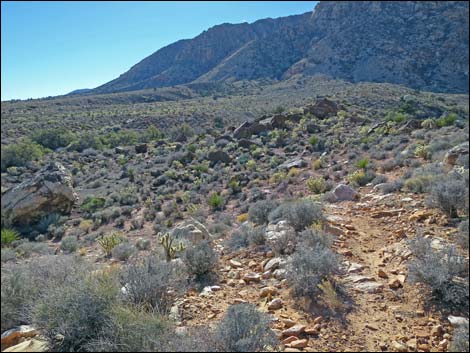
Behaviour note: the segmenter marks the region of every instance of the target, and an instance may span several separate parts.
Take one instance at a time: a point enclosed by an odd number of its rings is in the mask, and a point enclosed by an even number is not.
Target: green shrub
[[[96,150],[100,150],[104,147],[102,142],[98,135],[95,134],[95,133],[87,132],[80,135],[76,138],[76,140],[71,143],[69,149],[75,151],[82,152],[87,149],[91,148]]]
[[[41,145],[47,148],[54,150],[60,147],[64,147],[68,145],[73,141],[75,137],[73,133],[68,130],[64,128],[58,128],[54,129],[41,129],[36,131],[32,136],[32,140]]]
[[[212,210],[218,210],[222,209],[223,206],[225,201],[223,197],[216,192],[213,192],[210,196],[208,200],[208,203]]]
[[[10,229],[5,228],[1,230],[1,247],[9,247],[11,244],[13,242],[20,239],[18,232],[14,231],[16,230]]]
[[[454,113],[449,113],[449,114],[442,116],[438,119],[437,118],[436,123],[437,127],[441,128],[446,126],[450,126],[454,124],[457,119],[457,115]]]
[[[25,139],[21,142],[15,143],[4,146],[2,146],[1,151],[1,171],[4,172],[10,167],[14,166],[17,167],[24,167],[28,162],[32,161],[36,161],[42,158],[45,152],[44,148],[38,144],[28,139]]]
[[[356,167],[363,170],[366,170],[369,164],[369,159],[367,158],[363,158],[359,160],[355,163],[355,165]]]
[[[86,198],[81,206],[81,209],[91,214],[104,207],[106,200],[103,198],[91,196],[90,196]]]
[[[309,178],[306,183],[307,187],[311,193],[319,194],[323,193],[327,191],[327,186],[325,181],[323,177],[318,177],[320,178]]]

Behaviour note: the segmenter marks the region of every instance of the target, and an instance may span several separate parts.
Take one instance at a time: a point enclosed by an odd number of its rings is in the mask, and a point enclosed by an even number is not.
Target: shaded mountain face
[[[440,92],[468,92],[469,2],[443,1],[427,2],[356,2],[326,1],[318,4],[313,13],[257,21],[251,24],[224,24],[213,27],[190,40],[181,40],[159,50],[143,60],[116,79],[94,89],[91,93],[106,93],[185,84],[192,82],[208,82],[246,80],[266,78],[273,79],[286,79],[298,74],[310,75],[321,74],[354,82],[386,82],[405,85],[414,88]]]

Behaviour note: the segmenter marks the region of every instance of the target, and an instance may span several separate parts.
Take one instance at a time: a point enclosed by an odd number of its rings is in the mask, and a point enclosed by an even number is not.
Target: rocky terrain
[[[245,351],[249,350],[312,351],[466,351],[468,345],[468,96],[419,92],[399,86],[379,84],[352,84],[341,81],[304,79],[304,89],[292,84],[244,83],[245,97],[236,86],[225,86],[234,94],[214,100],[215,91],[202,97],[196,90],[186,97],[137,103],[106,129],[95,129],[110,116],[147,91],[141,91],[123,96],[91,96],[88,107],[82,97],[2,103],[2,185],[2,351],[73,350],[136,350]],[[247,102],[246,109],[255,108],[276,95],[292,102],[286,106],[263,107],[254,118],[233,110],[229,119],[217,119],[231,99]],[[196,104],[203,104],[206,119],[185,118]],[[35,132],[27,134],[22,116],[37,116],[27,121]],[[148,116],[156,109],[167,111],[168,117]],[[64,129],[72,119],[77,128]]]
[[[87,93],[93,94],[119,92],[186,84],[192,82],[230,82],[242,80],[269,79],[285,79],[297,74],[312,75],[320,74],[353,82],[383,82],[401,84],[414,88],[437,92],[468,93],[468,64],[469,9],[468,2],[454,1],[399,2],[321,1],[312,13],[257,21],[251,24],[222,24],[211,28],[192,39],[181,40],[159,50],[135,65],[117,78]]]
[[[192,40],[180,41],[150,56],[119,78],[94,91],[44,99],[1,102],[1,350],[6,352],[33,351],[89,352],[156,351],[269,351],[292,352],[330,351],[469,352],[469,103],[468,90],[468,2],[321,2],[313,13],[247,24],[216,26]]]

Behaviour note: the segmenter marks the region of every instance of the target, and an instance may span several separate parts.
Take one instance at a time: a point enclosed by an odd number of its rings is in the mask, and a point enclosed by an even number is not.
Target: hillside
[[[324,1],[317,5],[314,12],[274,19],[263,19],[250,24],[222,24],[211,28],[192,39],[179,41],[161,49],[141,61],[119,77],[93,90],[92,93],[108,93],[169,86],[194,82],[251,80],[264,78],[275,79],[284,79],[296,74],[314,75],[323,74],[353,82],[385,82],[405,85],[414,88],[439,92],[468,92],[468,39],[469,33],[468,2],[449,1],[443,2],[332,2]]]

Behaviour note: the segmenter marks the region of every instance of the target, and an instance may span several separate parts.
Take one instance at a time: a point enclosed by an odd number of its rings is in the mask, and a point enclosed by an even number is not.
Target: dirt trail
[[[270,299],[280,298],[283,304],[281,309],[269,311],[273,316],[273,328],[279,333],[294,322],[311,328],[320,321],[319,333],[299,336],[308,339],[307,347],[295,349],[286,345],[283,349],[290,351],[441,351],[445,348],[438,347],[446,328],[443,322],[443,331],[433,337],[433,330],[440,322],[424,311],[421,296],[423,290],[407,281],[406,260],[410,254],[406,247],[406,239],[413,235],[415,224],[408,219],[421,207],[420,200],[409,198],[404,202],[404,195],[393,195],[394,200],[384,200],[378,195],[369,194],[367,199],[359,203],[347,202],[327,206],[325,212],[338,236],[334,248],[344,258],[344,273],[339,280],[344,286],[353,304],[350,310],[341,319],[329,317],[318,319],[320,313],[308,314],[303,308],[302,303],[293,299],[285,282],[271,277],[262,278],[263,266],[268,259],[265,253],[250,249],[221,257],[220,288],[203,296],[196,292],[189,294],[181,304],[183,325],[215,324],[223,315],[228,305],[244,301],[256,304],[261,311],[267,311],[268,298],[260,298],[261,289],[267,286],[276,288],[276,292]],[[256,274],[261,277],[247,283],[243,279],[246,274]]]

